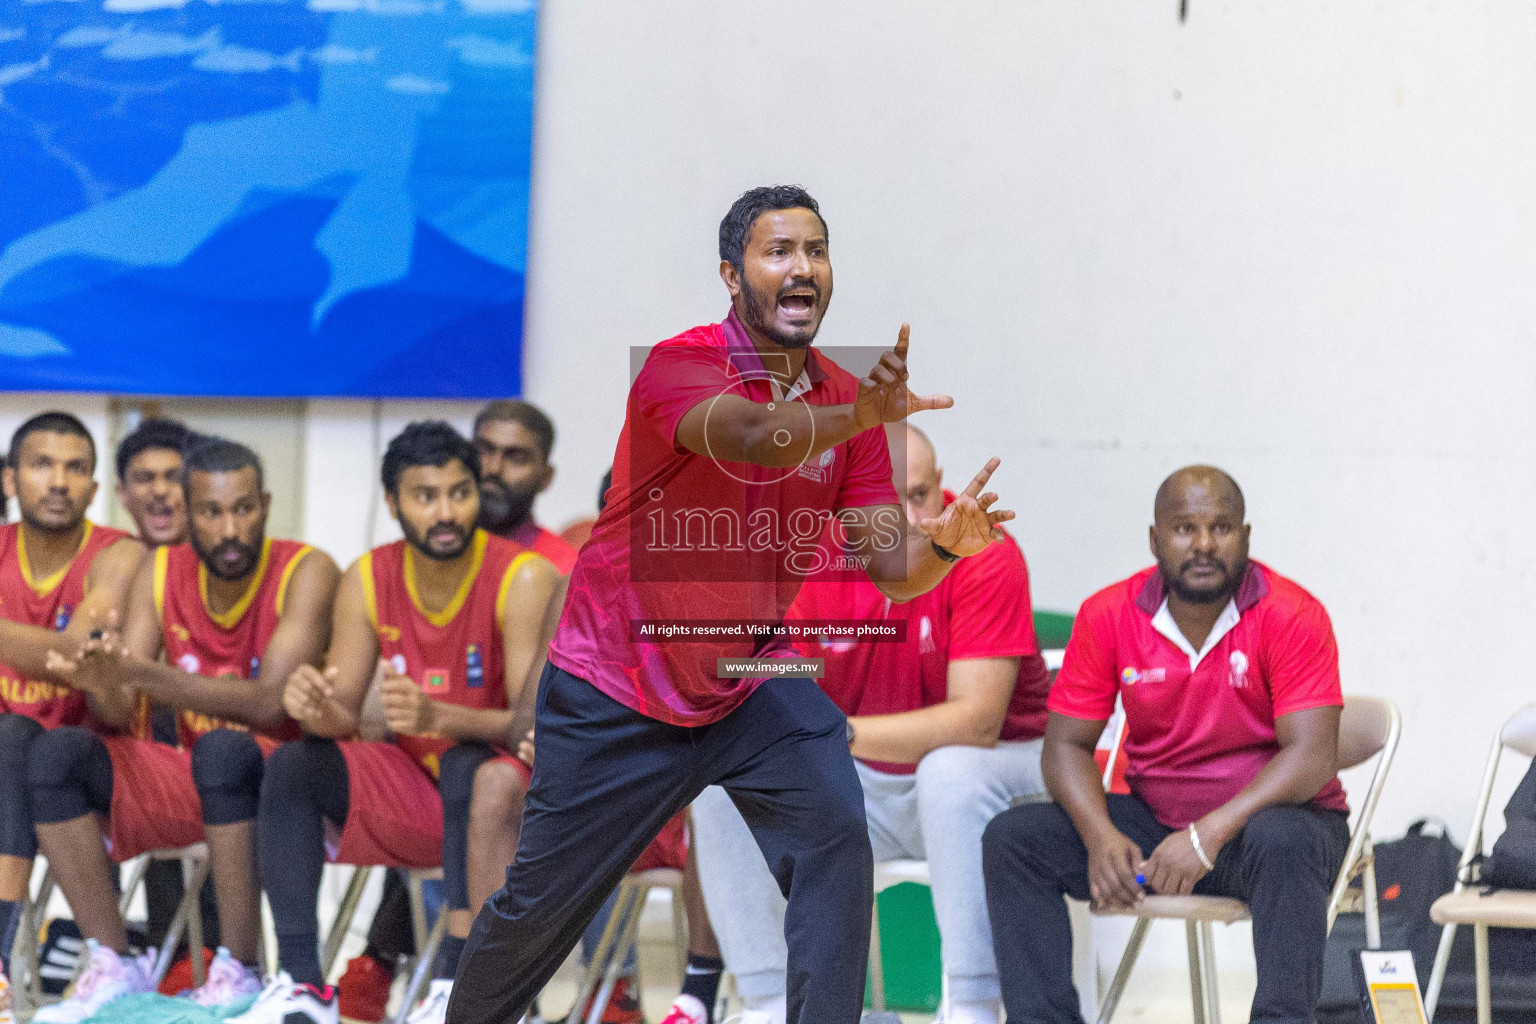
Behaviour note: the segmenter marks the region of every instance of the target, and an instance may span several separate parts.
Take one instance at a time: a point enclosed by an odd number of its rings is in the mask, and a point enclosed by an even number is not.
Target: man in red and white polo
[[[1131,907],[1147,893],[1228,895],[1249,903],[1259,979],[1250,1017],[1254,1022],[1311,1021],[1320,992],[1327,902],[1348,842],[1346,797],[1335,774],[1341,697],[1336,643],[1324,607],[1301,587],[1248,556],[1249,528],[1238,484],[1221,470],[1197,465],[1175,472],[1158,490],[1149,540],[1158,564],[1091,596],[1081,610],[1051,697],[1041,768],[1054,803],[1015,807],[992,821],[983,840],[986,886],[1004,1000],[1010,1021],[1082,1021],[1069,970],[1071,943],[1063,893],[1110,907]],[[1105,795],[1092,751],[1118,696],[1126,710],[1129,795]]]

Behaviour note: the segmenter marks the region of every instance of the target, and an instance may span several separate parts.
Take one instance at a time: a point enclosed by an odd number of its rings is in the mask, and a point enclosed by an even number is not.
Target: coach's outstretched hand
[[[948,395],[916,395],[909,391],[906,360],[909,343],[910,326],[902,323],[894,349],[883,354],[868,376],[860,379],[856,398],[853,405],[855,422],[863,429],[901,420],[916,412],[950,408],[955,403]]]
[[[920,520],[916,524],[934,543],[955,555],[966,556],[977,554],[994,541],[1002,540],[1004,535],[997,525],[1015,518],[1013,511],[991,509],[999,496],[993,492],[981,492],[1000,463],[994,456],[955,500],[948,505],[938,517]]]

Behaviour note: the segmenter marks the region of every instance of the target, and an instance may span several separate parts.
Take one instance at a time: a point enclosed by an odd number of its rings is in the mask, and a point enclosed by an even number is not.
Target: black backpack
[[[1534,761],[1505,807],[1506,828],[1483,863],[1479,881],[1484,887],[1536,890],[1536,761]]]
[[[1428,917],[1433,902],[1453,888],[1461,851],[1441,828],[1439,835],[1426,833],[1426,820],[1414,821],[1403,838],[1374,846],[1382,949],[1406,949],[1412,951],[1421,992],[1426,993],[1442,929]],[[1511,929],[1490,930],[1491,983],[1494,1007],[1501,1022],[1536,1023],[1536,932]],[[1325,949],[1323,994],[1318,1009],[1318,1019],[1332,1024],[1358,1024],[1360,1017],[1353,959],[1366,945],[1363,913],[1339,914]],[[1436,1015],[1436,1022],[1472,1020],[1475,1000],[1472,928],[1458,928]]]

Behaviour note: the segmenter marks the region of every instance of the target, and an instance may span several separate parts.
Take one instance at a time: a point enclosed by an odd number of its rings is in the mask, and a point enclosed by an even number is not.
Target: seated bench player
[[[823,688],[848,718],[850,750],[855,755],[875,861],[911,857],[929,861],[949,996],[948,1024],[998,1024],[999,988],[981,874],[981,836],[988,822],[1018,799],[1044,794],[1039,762],[1049,680],[1033,629],[1028,573],[1022,553],[1011,537],[961,561],[937,587],[905,603],[891,603],[851,561],[840,564],[841,533],[833,529],[819,551],[825,566],[807,580],[785,621],[905,622],[905,642],[852,641],[825,637],[797,643],[801,656],[824,658]],[[742,1024],[783,1024],[786,998],[785,902],[740,813],[720,787],[710,787],[692,805],[704,898],[730,970],[747,1007]],[[926,435],[910,425],[888,428],[898,490],[910,522],[937,517],[955,496],[944,489],[934,450]],[[703,1005],[676,1024],[705,1024]]]
[[[73,997],[37,1012],[42,1024],[75,1024],[118,997],[149,990],[149,979],[131,957],[114,883],[115,865],[151,849],[175,848],[207,840],[224,946],[193,998],[204,1006],[220,1006],[259,990],[260,891],[256,879],[256,813],[264,755],[299,732],[282,707],[282,689],[287,676],[300,664],[317,663],[324,653],[338,572],[328,555],[298,542],[266,537],[269,503],[257,455],[242,444],[208,437],[186,452],[184,482],[190,542],[157,548],[135,577],[121,634],[90,641],[68,663],[68,676],[110,708],[114,725],[142,717],[150,700],[177,709],[178,747],[135,736],[102,737],[84,728],[60,728],[38,738],[29,755],[30,797],[41,846],[92,950]]]
[[[1062,893],[1112,908],[1132,908],[1146,893],[1224,895],[1243,900],[1251,910],[1258,982],[1249,1019],[1266,1022],[1311,1022],[1320,993],[1328,900],[1348,843],[1347,806],[1336,772],[1341,697],[1337,651],[1328,615],[1303,588],[1247,556],[1250,531],[1239,486],[1221,470],[1195,465],[1170,475],[1157,492],[1150,538],[1156,565],[1091,596],[1080,612],[1050,698],[1042,767],[1054,803],[1015,807],[994,819],[983,839],[984,871],[1004,1001],[1009,1021],[1082,1021],[1071,977],[1070,927]],[[1104,795],[1093,749],[1119,695],[1125,710],[1128,795]]]
[[[439,989],[452,977],[472,919],[467,900],[465,844],[472,783],[477,768],[500,751],[516,727],[526,733],[532,708],[522,699],[527,681],[547,646],[546,608],[560,581],[559,572],[542,556],[478,528],[480,466],[474,446],[443,421],[412,423],[388,445],[381,472],[386,502],[406,538],[371,550],[345,572],[335,604],[333,638],[324,672],[302,667],[288,681],[285,705],[309,735],[280,749],[271,759],[261,794],[261,875],[273,912],[280,962],[290,984],[270,987],[240,1024],[295,1024],[337,1021],[335,995],[319,973],[317,905],[324,862],[444,869],[449,918],[435,973]],[[382,658],[382,707],[393,742],[354,741],[365,697]]]
[[[13,434],[3,472],[4,495],[17,500],[18,522],[0,525],[0,962],[8,966],[19,901],[25,899],[37,846],[26,795],[26,758],[32,741],[47,729],[63,725],[103,726],[92,710],[89,695],[75,690],[46,666],[49,652],[75,649],[94,627],[121,613],[144,548],[121,531],[89,522],[85,513],[97,493],[95,443],[85,426],[72,414],[47,411],[24,422]],[[0,1015],[9,1002],[5,976],[0,970]]]

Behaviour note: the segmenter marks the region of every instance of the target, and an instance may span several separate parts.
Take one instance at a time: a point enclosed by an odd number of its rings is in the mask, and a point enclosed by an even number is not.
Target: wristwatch
[[[935,542],[930,540],[931,547],[936,555],[942,560],[948,563],[954,563],[960,560],[961,556],[950,551],[940,546]]]

